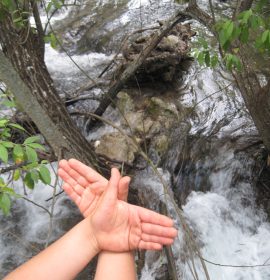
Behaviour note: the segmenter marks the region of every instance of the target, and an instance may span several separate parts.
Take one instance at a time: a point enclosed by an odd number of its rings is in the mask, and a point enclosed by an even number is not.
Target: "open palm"
[[[171,244],[178,232],[173,228],[173,223],[171,219],[167,217],[141,207],[129,204],[118,199],[122,189],[122,196],[127,193],[129,178],[125,179],[121,178],[117,169],[112,169],[112,176],[109,183],[106,179],[99,174],[88,167],[80,164],[76,171],[72,167],[72,162],[78,167],[78,161],[70,160],[67,168],[65,161],[60,163],[59,175],[66,181],[64,188],[67,193],[75,202],[79,207],[82,213],[90,219],[98,247],[102,250],[107,250],[121,252],[139,248],[156,250],[161,249],[163,245]],[[88,172],[83,178],[83,170]]]
[[[73,201],[77,206],[84,217],[88,217],[90,215],[93,208],[97,200],[93,194],[99,197],[104,191],[108,185],[108,180],[101,175],[90,167],[75,159],[71,159],[69,160],[61,160],[59,163],[58,175],[61,177],[64,182],[62,187],[68,195]],[[130,177],[126,176],[121,178],[119,183],[118,190],[118,199],[120,200],[127,201],[129,183],[130,181]]]

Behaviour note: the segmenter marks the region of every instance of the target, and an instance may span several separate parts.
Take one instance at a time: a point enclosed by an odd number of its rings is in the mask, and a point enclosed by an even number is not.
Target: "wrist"
[[[102,250],[100,249],[95,235],[94,232],[91,221],[89,218],[85,218],[81,223],[83,230],[84,238],[87,240],[87,244],[89,244],[89,251],[92,252],[96,255]]]

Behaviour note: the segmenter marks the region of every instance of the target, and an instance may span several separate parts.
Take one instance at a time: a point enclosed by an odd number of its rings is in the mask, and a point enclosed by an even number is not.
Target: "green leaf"
[[[25,131],[25,129],[20,125],[15,123],[11,123],[7,125],[9,126],[20,130]]]
[[[44,151],[46,150],[45,147],[40,144],[36,143],[31,143],[27,144],[28,146],[34,149],[38,149]]]
[[[204,52],[200,52],[197,59],[201,67],[203,65],[205,61],[205,53]]]
[[[53,4],[54,4],[55,8],[60,9],[62,7],[62,3],[56,0],[52,0]]]
[[[208,45],[207,41],[203,38],[199,38],[198,41],[199,44],[203,46],[204,49],[208,49]]]
[[[229,21],[229,23],[226,29],[226,35],[227,39],[230,39],[233,33],[234,27],[234,23],[231,21]]]
[[[233,64],[239,72],[240,70],[241,72],[242,67],[241,62],[239,58],[236,56],[234,54],[232,58]]]
[[[227,54],[225,57],[226,67],[229,69],[227,70],[232,70],[232,62],[233,64],[232,59],[232,55],[231,54]]]
[[[51,10],[51,9],[53,5],[52,1],[51,3],[50,1],[45,9],[47,13],[48,12]]]
[[[7,148],[13,148],[14,147],[14,143],[9,141],[2,141],[0,144]]]
[[[30,163],[22,167],[24,171],[25,170],[29,170],[35,168],[39,166],[39,163],[37,162],[34,162]]]
[[[26,153],[28,161],[33,162],[34,162],[38,161],[38,157],[36,151],[32,148],[28,146],[26,146],[25,149],[26,149]]]
[[[26,185],[29,189],[34,189],[35,182],[34,181],[32,177],[30,172],[28,172],[24,178],[24,180],[23,180]]]
[[[50,37],[50,43],[52,48],[56,49],[58,44],[58,42],[56,37],[53,32],[52,34],[51,32]]]
[[[0,193],[0,207],[2,210],[4,214],[4,215],[8,215],[10,211],[11,202],[9,196],[5,193]]]
[[[23,144],[27,144],[31,143],[38,142],[40,141],[40,137],[38,136],[30,136],[32,137],[28,137],[27,140],[26,138]]]
[[[15,194],[15,193],[14,189],[8,187],[4,187],[0,190],[4,193],[7,193],[11,195]]]
[[[240,28],[236,26],[233,31],[232,35],[232,39],[235,39],[239,37],[241,33],[241,28]]]
[[[51,182],[51,178],[50,173],[47,167],[43,165],[41,165],[39,171],[41,181],[46,184],[50,184]]]
[[[15,181],[19,180],[20,176],[20,170],[18,169],[16,169],[13,174],[13,180]]]
[[[8,151],[6,147],[4,145],[0,144],[0,159],[5,163],[9,162],[8,161]]]
[[[213,57],[212,55],[211,62],[211,67],[214,68],[217,66],[218,62],[218,57],[216,53]]]
[[[226,45],[227,39],[227,38],[225,34],[224,30],[221,30],[219,33],[219,40],[222,47],[224,47],[225,43]]]
[[[205,54],[205,63],[208,68],[210,65],[210,56],[209,51],[206,51]]]
[[[248,27],[245,27],[241,30],[240,39],[242,43],[247,43],[249,38],[249,31]]]
[[[40,177],[39,174],[40,173],[36,170],[32,170],[30,173],[32,178],[35,183],[37,183]]]
[[[5,187],[6,185],[4,180],[1,176],[0,178],[0,187]]]
[[[270,32],[269,30],[265,30],[262,35],[261,39],[262,43],[265,43],[266,42]]]
[[[241,23],[244,24],[248,24],[249,19],[253,13],[251,9],[246,11],[245,11],[241,13],[242,15]]]
[[[0,119],[0,127],[5,127],[6,125],[9,121],[10,120],[4,119]]]
[[[24,161],[25,154],[23,149],[21,145],[17,144],[14,146],[13,153],[13,158],[16,164],[18,164],[22,162],[23,161]]]

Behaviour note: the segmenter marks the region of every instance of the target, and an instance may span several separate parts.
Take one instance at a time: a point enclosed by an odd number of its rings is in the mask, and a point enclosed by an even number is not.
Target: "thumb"
[[[111,171],[111,175],[110,179],[108,183],[108,186],[104,194],[104,201],[105,205],[113,202],[116,202],[117,198],[118,190],[118,185],[121,177],[119,172],[118,169],[114,168],[112,168]]]
[[[127,201],[128,193],[129,189],[129,185],[131,178],[127,176],[123,177],[122,177],[119,182],[118,191],[118,199],[120,200]]]

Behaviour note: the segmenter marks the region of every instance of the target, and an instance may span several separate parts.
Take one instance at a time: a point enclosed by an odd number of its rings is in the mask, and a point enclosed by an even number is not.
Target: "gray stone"
[[[103,155],[113,160],[115,160],[121,162],[125,162],[131,165],[133,161],[134,161],[137,150],[132,143],[132,141],[120,133],[119,132],[115,132],[103,136],[101,137],[100,142],[95,151],[99,154]]]

